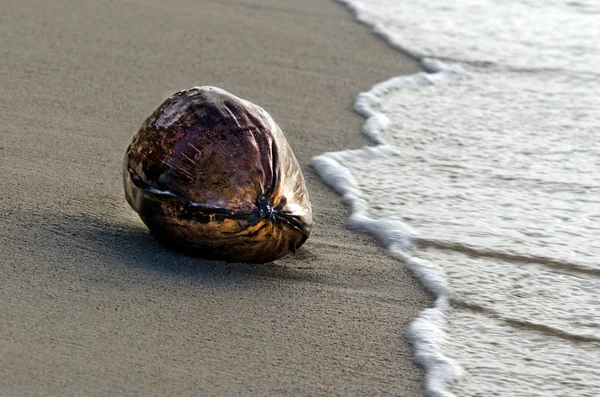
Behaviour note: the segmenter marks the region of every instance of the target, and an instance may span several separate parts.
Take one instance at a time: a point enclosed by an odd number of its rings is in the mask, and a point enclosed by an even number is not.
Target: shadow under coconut
[[[300,249],[296,255],[290,255],[275,262],[262,264],[215,261],[173,250],[160,244],[153,239],[147,229],[142,226],[138,227],[112,224],[99,219],[88,217],[70,218],[65,222],[70,230],[70,234],[77,236],[73,241],[75,245],[77,241],[84,243],[87,250],[92,250],[104,256],[107,261],[114,261],[127,264],[135,268],[142,268],[162,273],[167,276],[196,280],[203,283],[229,277],[242,276],[266,278],[275,278],[291,281],[300,281],[320,283],[324,281],[323,277],[311,272],[310,262],[316,258],[305,249]]]

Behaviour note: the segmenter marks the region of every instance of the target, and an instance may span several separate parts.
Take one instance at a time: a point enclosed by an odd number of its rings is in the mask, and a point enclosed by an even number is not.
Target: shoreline
[[[417,63],[394,51],[351,16],[344,6],[329,0],[283,3],[275,0],[165,4],[153,0],[144,8],[125,3],[116,10],[108,3],[64,0],[57,6],[42,2],[28,10],[13,0],[6,13],[14,17],[0,28],[9,52],[3,75],[3,153],[0,209],[8,220],[0,225],[1,262],[7,264],[0,286],[0,336],[0,366],[11,369],[0,377],[0,388],[9,394],[164,395],[300,394],[321,395],[421,395],[424,372],[414,363],[405,331],[431,299],[405,265],[388,256],[374,238],[347,230],[349,208],[321,181],[309,164],[312,157],[330,151],[360,148],[371,143],[360,133],[364,119],[351,110],[357,94],[390,77],[419,71]],[[225,264],[186,257],[160,248],[125,202],[121,184],[121,160],[127,144],[143,120],[168,94],[200,83],[219,86],[266,109],[280,125],[301,164],[313,206],[315,224],[311,237],[296,255],[268,265]]]

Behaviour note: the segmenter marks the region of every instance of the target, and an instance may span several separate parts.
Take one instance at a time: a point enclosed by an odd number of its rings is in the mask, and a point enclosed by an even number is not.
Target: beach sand
[[[330,0],[275,0],[185,1],[11,0],[3,2],[0,24],[2,46],[0,88],[0,396],[67,396],[358,395],[420,395],[423,372],[414,362],[405,336],[408,325],[431,300],[405,265],[389,258],[373,238],[347,230],[348,207],[321,182],[309,165],[312,155],[369,144],[360,134],[363,120],[351,111],[356,94],[389,77],[417,70],[417,64],[391,49],[354,20],[347,10]],[[216,85],[264,107],[282,127],[303,168],[313,205],[315,225],[311,237],[298,254],[267,265],[231,264],[199,260],[171,252],[157,245],[124,199],[121,177],[122,156],[131,138],[143,121],[168,94],[195,85]]]

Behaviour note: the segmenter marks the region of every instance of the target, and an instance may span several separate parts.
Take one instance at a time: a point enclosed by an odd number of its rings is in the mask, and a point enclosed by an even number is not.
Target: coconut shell
[[[157,241],[170,247],[207,258],[220,260],[262,263],[272,261],[290,252],[295,252],[308,238],[312,224],[311,206],[301,169],[282,131],[267,112],[260,107],[215,87],[195,87],[177,93],[163,102],[144,123],[127,149],[124,160],[123,173],[125,195],[128,202],[139,215]]]

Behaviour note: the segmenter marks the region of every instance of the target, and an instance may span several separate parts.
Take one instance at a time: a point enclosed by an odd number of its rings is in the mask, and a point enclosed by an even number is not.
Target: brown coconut
[[[163,102],[143,124],[126,151],[123,169],[125,195],[128,202],[139,215],[157,241],[170,247],[207,258],[231,261],[256,262],[269,262],[298,249],[308,238],[312,224],[311,206],[301,169],[282,131],[267,112],[260,107],[215,87],[195,87],[177,93]]]

